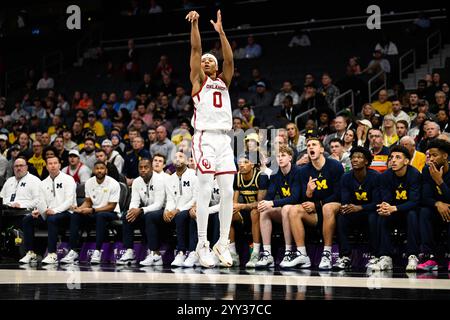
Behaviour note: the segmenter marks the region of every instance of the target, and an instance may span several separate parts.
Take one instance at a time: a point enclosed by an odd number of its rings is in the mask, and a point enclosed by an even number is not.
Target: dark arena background
[[[335,308],[350,309],[355,301],[368,308],[406,302],[405,309],[416,310],[415,302],[450,301],[450,66],[449,9],[447,2],[308,1],[250,0],[164,0],[80,1],[42,1],[7,1],[0,6],[0,300],[39,302],[50,308],[53,299],[72,309],[72,303],[110,310],[135,308],[110,302],[133,300],[140,309],[165,307],[164,316],[179,319],[238,317],[277,318],[308,306],[320,313],[325,300]],[[231,104],[216,90],[212,99],[214,111],[227,112],[230,142],[237,171],[233,186],[233,213],[228,248],[234,265],[225,268],[214,246],[215,267],[201,267],[197,249],[197,200],[211,188],[207,238],[212,246],[219,241],[224,191],[219,189],[221,171],[213,169],[219,183],[212,188],[199,182],[200,169],[212,167],[208,153],[201,148],[203,131],[195,126],[202,96],[217,87],[199,82],[200,93],[193,92],[191,78],[191,22],[185,18],[190,11],[197,11],[202,53],[210,53],[218,59],[218,74],[227,66],[228,49],[233,53],[234,72],[227,84]],[[219,9],[229,48],[209,21],[217,22]],[[219,148],[227,145],[211,139],[203,148]],[[202,60],[204,80],[224,82],[207,77]]]

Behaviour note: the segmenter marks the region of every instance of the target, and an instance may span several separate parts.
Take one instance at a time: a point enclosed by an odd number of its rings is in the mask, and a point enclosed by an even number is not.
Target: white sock
[[[292,245],[285,245],[285,251],[292,251]]]
[[[253,252],[259,253],[261,248],[261,244],[259,243],[253,243]]]
[[[268,251],[270,255],[271,253],[271,245],[263,245],[263,249],[264,251]]]
[[[229,244],[229,249],[231,253],[237,253],[236,248],[235,242],[233,242]]]
[[[297,247],[297,252],[298,250],[301,254],[306,256],[307,254],[306,247],[304,246],[300,246],[302,247]]]
[[[327,251],[331,253],[332,247],[330,246],[324,246],[324,251]]]

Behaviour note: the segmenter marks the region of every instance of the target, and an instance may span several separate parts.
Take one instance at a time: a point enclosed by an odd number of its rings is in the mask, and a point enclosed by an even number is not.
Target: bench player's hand
[[[198,20],[199,18],[199,14],[195,11],[191,11],[186,15],[185,19],[192,23],[193,22]]]

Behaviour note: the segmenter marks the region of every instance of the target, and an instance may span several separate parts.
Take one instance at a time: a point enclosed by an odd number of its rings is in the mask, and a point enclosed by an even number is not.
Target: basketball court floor
[[[412,300],[450,300],[450,273],[445,270],[426,273],[407,273],[400,269],[387,272],[367,273],[363,270],[342,271],[294,270],[246,270],[241,268],[219,269],[150,267],[128,266],[123,267],[109,264],[94,266],[88,264],[70,265],[20,265],[15,262],[1,261],[0,266],[0,299],[25,300],[256,300]]]

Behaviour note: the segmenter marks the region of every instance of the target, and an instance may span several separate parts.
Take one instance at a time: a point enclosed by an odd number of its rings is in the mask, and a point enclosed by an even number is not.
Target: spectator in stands
[[[13,121],[18,121],[21,116],[25,116],[28,120],[30,117],[29,113],[22,108],[22,105],[20,101],[16,101],[15,103],[15,107],[11,114],[10,115],[10,120]]]
[[[102,123],[103,122],[98,121],[96,115],[95,111],[90,111],[88,114],[88,122],[84,124],[84,128],[86,129],[87,128],[95,132],[96,136],[100,138],[105,136],[106,134],[105,129]]]
[[[130,90],[125,90],[123,95],[123,99],[122,103],[121,103],[118,111],[122,110],[120,109],[125,109],[130,113],[135,109],[136,105],[136,101],[133,99],[132,94]]]
[[[130,204],[126,214],[123,214],[121,218],[123,222],[122,231],[123,229],[123,243],[126,250],[122,256],[117,262],[119,265],[136,263],[136,256],[133,247],[133,241],[134,229],[139,226],[144,227],[147,241],[147,245],[150,250],[152,242],[153,236],[151,235],[150,220],[156,216],[160,216],[165,203],[165,185],[161,175],[153,174],[152,163],[151,159],[143,159],[139,161],[139,177],[135,179],[132,185],[132,191]],[[162,265],[162,258],[151,261],[153,265]],[[153,253],[151,257],[156,257]]]
[[[156,130],[157,141],[150,146],[150,155],[153,156],[156,154],[160,154],[164,155],[167,160],[167,165],[172,164],[172,160],[174,157],[176,150],[175,144],[170,140],[167,137],[168,134],[166,128],[163,126],[159,126]]]
[[[291,122],[286,125],[286,129],[288,133],[289,145],[292,149],[296,149],[298,153],[300,153],[306,149],[306,140],[304,135],[301,135],[296,124],[292,122]]]
[[[119,174],[123,172],[124,162],[125,162],[123,158],[119,153],[119,152],[113,149],[113,145],[111,140],[107,139],[104,139],[102,143],[102,148],[105,152],[107,160],[106,159],[107,162],[112,164],[116,167]]]
[[[285,80],[282,87],[280,92],[276,95],[275,100],[273,105],[276,107],[278,106],[282,106],[285,97],[287,96],[291,96],[293,101],[293,104],[296,105],[299,103],[299,96],[297,92],[293,90],[292,86],[292,82],[289,80]]]
[[[34,141],[33,144],[33,153],[31,157],[27,161],[29,166],[34,168],[36,170],[33,170],[38,178],[42,180],[46,178],[48,176],[48,172],[46,168],[46,162],[43,155],[43,150],[42,143],[39,141]]]
[[[418,260],[417,256],[419,252],[419,233],[418,214],[421,190],[421,176],[419,171],[410,165],[411,157],[408,150],[401,146],[394,146],[390,151],[389,156],[391,167],[384,173],[380,177],[380,185],[381,203],[377,205],[378,219],[378,229],[380,244],[378,255],[379,259],[377,263],[370,266],[370,269],[376,271],[391,270],[393,267],[392,263],[393,245],[391,236],[394,226],[399,224],[400,220],[406,222],[407,226],[407,247],[408,263],[406,267],[406,271],[416,271]]]
[[[332,111],[330,109],[326,108],[327,109],[322,109],[318,111],[318,120],[317,133],[316,135],[323,141],[324,137],[330,134],[332,129],[330,125],[332,120],[334,119],[334,115]],[[305,130],[307,131],[316,129],[315,120],[311,118],[306,121],[305,126]]]
[[[154,73],[154,77],[156,81],[163,80],[165,76],[171,78],[172,76],[173,70],[173,66],[170,64],[169,59],[167,55],[161,55],[158,63],[155,68]]]
[[[132,185],[133,180],[139,176],[138,169],[138,161],[144,158],[150,159],[150,152],[144,149],[144,140],[141,136],[136,136],[132,141],[132,150],[127,152],[125,159],[124,171],[123,172],[126,177],[128,187]]]
[[[150,0],[149,3],[149,8],[148,13],[150,14],[154,14],[163,12],[163,10],[161,6],[155,1],[157,0]]]
[[[435,139],[441,134],[441,132],[439,124],[433,121],[430,121],[426,123],[424,127],[425,135],[423,138],[419,143],[417,147],[417,150],[423,153],[425,153],[428,147],[428,144]]]
[[[36,88],[38,90],[44,90],[53,89],[54,87],[54,82],[53,78],[49,77],[48,73],[47,71],[43,71],[42,77],[38,82]]]
[[[174,97],[176,94],[176,87],[178,87],[174,83],[170,75],[168,75],[164,74],[162,77],[162,82],[159,88],[159,92],[161,93],[162,92],[167,96],[170,98]]]
[[[387,168],[387,164],[389,152],[389,148],[383,145],[383,132],[379,129],[371,128],[368,133],[368,137],[370,142],[369,149],[374,157],[374,158],[370,166],[370,168],[380,172],[384,172]]]
[[[392,112],[392,102],[388,100],[388,95],[387,90],[383,89],[379,91],[378,96],[378,100],[377,100],[372,103],[372,107],[382,116],[384,116]]]
[[[429,111],[429,103],[427,100],[423,99],[420,99],[418,103],[418,113],[423,112],[421,113],[425,113],[427,118],[432,120],[436,120],[436,118],[434,114]]]
[[[233,110],[232,115],[234,117],[238,117],[243,118],[241,110],[244,106],[248,105],[246,99],[242,97],[239,97],[237,101],[237,107]],[[251,115],[253,116],[255,115],[253,109],[251,111]]]
[[[0,154],[4,156],[5,158],[8,151],[9,145],[8,138],[6,134],[0,133]]]
[[[190,102],[191,98],[189,95],[186,95],[186,91],[182,85],[178,85],[176,88],[176,94],[173,100],[172,101],[172,109],[176,112],[178,112],[184,109],[186,105]]]
[[[282,108],[280,112],[280,117],[290,122],[294,122],[296,117],[300,114],[300,110],[298,106],[299,105],[294,105],[293,101],[293,97],[289,95],[286,95],[283,100],[282,103]]]
[[[403,107],[402,109],[408,114],[410,118],[410,123],[417,115],[418,109],[418,105],[419,97],[416,91],[414,91],[409,93],[408,104],[404,106]]]
[[[7,154],[8,163],[7,167],[6,176],[7,179],[13,176],[14,174],[14,164],[15,160],[19,157],[20,153],[20,148],[18,144],[14,144],[8,149]]]
[[[329,158],[337,161],[341,163],[346,173],[347,172],[351,169],[351,167],[350,154],[345,151],[344,148],[343,142],[340,138],[335,138],[330,140],[330,150],[331,152]]]
[[[107,175],[119,182],[123,181],[122,177],[118,171],[117,167],[113,164],[109,162],[108,161],[106,153],[103,149],[96,149],[95,152],[96,161],[105,163],[107,168]]]
[[[56,155],[59,159],[60,164],[62,168],[68,165],[68,153],[69,153],[64,147],[64,141],[62,136],[57,136],[53,141],[52,145],[56,151]]]
[[[390,63],[387,59],[383,58],[383,54],[381,50],[375,50],[373,54],[373,58],[369,63],[367,67],[362,71],[362,73],[366,73],[370,75],[375,75],[382,71],[386,73],[390,73],[391,69]]]
[[[90,97],[88,92],[83,92],[82,97],[83,98],[79,101],[78,108],[78,109],[89,110],[92,108],[93,108],[94,104],[93,100]]]
[[[407,122],[409,127],[409,125],[411,120],[408,114],[402,110],[402,105],[400,100],[396,97],[395,97],[391,99],[392,107],[392,112],[385,116],[391,118],[396,122],[400,121],[398,120],[403,120]]]
[[[251,97],[249,101],[249,104],[254,108],[259,110],[263,110],[272,106],[273,98],[273,96],[271,92],[267,90],[267,86],[265,82],[261,81],[259,81],[256,85],[256,91]]]
[[[122,70],[125,76],[126,81],[128,81],[137,80],[139,76],[139,67],[138,63],[139,59],[137,50],[135,48],[134,40],[129,38],[128,43],[128,50],[126,54],[123,59],[123,65]]]
[[[233,58],[239,60],[245,58],[245,53],[246,55],[245,49],[241,47],[239,47],[237,40],[232,40],[230,44],[233,52]]]
[[[349,58],[346,70],[347,70],[347,75],[352,76],[359,75],[362,73],[360,64],[359,60],[360,61],[359,57],[356,57],[354,56]]]
[[[389,148],[392,145],[396,144],[399,140],[398,136],[396,132],[396,123],[394,119],[390,117],[386,116],[383,120],[383,145]]]
[[[390,56],[394,56],[398,55],[398,50],[396,44],[392,42],[388,35],[383,33],[381,41],[377,43],[375,47],[375,51],[380,50],[383,55]]]
[[[304,91],[300,98],[300,107],[299,105],[300,112],[304,112],[309,110],[313,108],[320,109],[324,109],[328,108],[328,104],[325,99],[323,95],[321,95],[317,94],[317,89],[315,85],[311,83],[307,83],[304,87]]]
[[[252,115],[253,111],[250,105],[243,105],[241,109],[242,128],[243,130],[247,130],[254,127],[259,127],[260,123],[259,119],[254,116],[256,115]]]
[[[73,141],[72,138],[72,133],[70,129],[66,128],[63,131],[63,136],[64,148],[68,151],[72,150],[77,148],[78,144]]]
[[[256,92],[257,85],[259,82],[263,82],[266,86],[267,91],[268,90],[270,89],[270,85],[268,81],[268,80],[263,77],[259,68],[253,68],[251,73],[252,79],[249,83],[248,87],[248,91],[252,92]]]
[[[450,88],[448,83],[447,82],[443,82],[441,87],[442,89],[442,93],[443,91],[446,96],[446,103],[449,104],[450,94]]]
[[[236,134],[238,132],[242,131],[242,123],[243,123],[241,118],[239,117],[233,117],[233,130],[235,133]]]
[[[24,132],[21,132],[18,137],[18,142],[20,149],[20,151],[21,155],[28,159],[32,156],[33,152],[30,146],[31,146],[31,142],[28,134]]]
[[[23,219],[24,240],[27,252],[26,256],[19,261],[23,263],[27,263],[28,255],[33,255],[34,243],[34,227],[40,225],[48,225],[48,255],[42,260],[42,264],[58,264],[57,251],[57,244],[59,227],[65,226],[70,219],[71,214],[69,211],[72,206],[76,205],[76,185],[73,179],[69,176],[60,171],[61,167],[58,157],[54,156],[46,158],[46,166],[49,171],[49,176],[42,182],[40,190],[40,201],[38,206],[28,215]]]
[[[333,81],[329,73],[323,73],[321,80],[322,86],[318,89],[317,93],[323,95],[328,104],[329,107],[332,108],[334,104],[334,100],[340,95],[340,90],[331,82]]]
[[[339,116],[335,118],[334,123],[335,131],[337,131],[328,135],[327,135],[323,141],[323,144],[326,150],[329,151],[330,145],[331,140],[335,138],[341,139],[342,140],[346,131],[347,127],[347,123],[345,118],[343,116]]]
[[[254,38],[253,35],[249,35],[247,39],[247,45],[245,48],[245,58],[249,59],[258,58],[261,56],[262,52],[262,46],[257,43],[256,43]]]
[[[120,186],[118,182],[107,175],[107,169],[105,164],[101,162],[96,162],[94,168],[94,176],[87,181],[85,187],[86,198],[80,206],[73,209],[74,212],[71,217],[71,234],[73,237],[73,243],[77,243],[79,230],[82,223],[91,223],[95,220],[96,230],[96,246],[90,260],[90,264],[101,264],[102,254],[101,249],[106,236],[106,231],[107,223],[117,219],[120,212],[120,207],[119,203],[120,197]],[[71,246],[71,250],[63,260],[69,260],[71,253],[74,248]],[[73,259],[68,263],[73,263]]]
[[[425,154],[421,152],[416,150],[416,144],[413,138],[412,138],[408,136],[405,136],[400,139],[400,143],[399,144],[404,147],[409,151],[411,157],[411,161],[410,165],[414,167],[421,173],[426,163],[426,156]]]
[[[144,93],[149,97],[155,97],[157,93],[158,88],[156,84],[153,83],[151,74],[147,72],[145,72],[143,78],[143,82],[138,89],[136,93],[140,95]]]
[[[369,121],[370,121],[372,117],[375,113],[376,112],[372,105],[369,103],[365,103],[362,108],[361,112],[358,116],[358,118],[362,120],[365,119]]]
[[[449,118],[448,114],[446,110],[440,110],[437,112],[436,119],[437,117],[437,122],[440,126],[441,132],[450,132]]]
[[[3,122],[3,125],[9,125],[11,121],[12,120],[11,115],[7,115],[6,112],[6,106],[2,103],[0,103],[0,118]]]
[[[311,46],[311,42],[310,37],[308,33],[302,30],[296,30],[294,35],[291,39],[288,45],[288,47],[290,47],[291,48],[300,46],[301,47],[307,47]]]
[[[89,137],[84,139],[84,146],[81,151],[80,155],[80,159],[82,163],[86,165],[89,169],[93,170],[95,162],[96,162],[95,151],[96,148],[95,143],[96,143],[94,138]]]
[[[409,126],[407,121],[403,120],[400,120],[396,122],[396,129],[397,135],[399,139],[399,141],[402,137],[407,136],[408,132],[408,130]],[[395,143],[398,144],[398,143],[399,142]]]
[[[223,58],[221,43],[220,41],[216,41],[215,40],[213,48],[208,52],[210,53],[216,57],[219,61],[224,59]]]
[[[343,147],[345,153],[346,151],[349,155],[350,154],[352,149],[357,146],[357,137],[356,132],[354,129],[350,128],[351,129],[347,129],[342,140],[343,142]]]
[[[447,98],[444,92],[440,91],[436,91],[435,96],[435,103],[431,105],[430,112],[434,114],[437,114],[439,110],[443,110],[446,112],[450,111],[449,110],[447,102]]]

